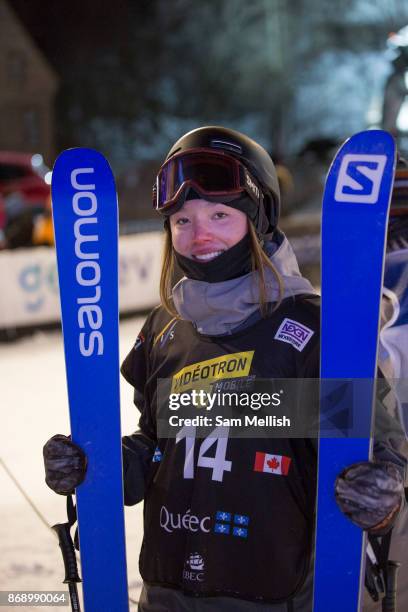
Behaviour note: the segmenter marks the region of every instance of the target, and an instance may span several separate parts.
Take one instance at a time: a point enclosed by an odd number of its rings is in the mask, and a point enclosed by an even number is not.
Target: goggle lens
[[[223,154],[195,150],[172,158],[165,163],[160,170],[157,179],[156,187],[154,191],[154,207],[158,210],[164,210],[174,205],[184,188],[189,185],[194,186],[204,195],[215,196],[227,196],[237,194],[248,189],[248,173],[239,161]],[[253,181],[252,186],[257,189]]]

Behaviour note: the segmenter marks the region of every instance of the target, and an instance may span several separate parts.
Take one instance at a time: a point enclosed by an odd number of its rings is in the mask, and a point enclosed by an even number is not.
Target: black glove
[[[379,535],[385,534],[393,525],[404,500],[404,487],[402,475],[396,466],[390,462],[367,462],[354,463],[340,473],[335,482],[335,493],[336,501],[340,509],[350,520],[363,529]]]
[[[139,503],[144,497],[148,476],[152,463],[152,459],[154,452],[154,443],[140,432],[134,434],[122,438],[123,469],[124,477],[124,504],[130,506]]]
[[[73,493],[75,488],[82,483],[85,477],[87,464],[87,459],[83,450],[77,445],[71,441],[70,437],[58,434],[48,440],[43,448],[43,453],[46,477],[45,480],[47,485],[55,492],[62,495],[68,495]]]

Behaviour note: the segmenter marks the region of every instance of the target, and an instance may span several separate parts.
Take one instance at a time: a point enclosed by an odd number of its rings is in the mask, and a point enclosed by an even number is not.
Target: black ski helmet
[[[193,130],[182,136],[171,148],[164,161],[168,161],[173,155],[195,148],[205,148],[211,150],[221,150],[232,157],[237,158],[248,170],[258,182],[263,194],[263,211],[258,211],[258,217],[266,218],[270,227],[261,232],[263,235],[271,234],[278,224],[280,212],[280,190],[275,166],[270,156],[263,147],[247,136],[235,130],[219,126],[205,126]],[[234,207],[234,202],[230,202],[230,206]]]

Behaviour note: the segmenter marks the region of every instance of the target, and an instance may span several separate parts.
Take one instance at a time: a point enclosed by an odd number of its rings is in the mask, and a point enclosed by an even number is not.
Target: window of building
[[[20,86],[24,84],[26,80],[27,76],[27,61],[25,55],[20,51],[16,50],[12,50],[8,52],[6,60],[6,65],[9,81]]]
[[[22,114],[23,126],[23,132],[24,140],[28,148],[32,150],[37,150],[40,146],[40,136],[41,132],[40,127],[41,127],[40,120],[40,114],[37,109],[32,108],[30,109],[25,109]]]

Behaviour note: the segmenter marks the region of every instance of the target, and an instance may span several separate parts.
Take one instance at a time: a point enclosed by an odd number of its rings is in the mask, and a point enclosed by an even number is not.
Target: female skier
[[[144,537],[139,566],[144,583],[139,605],[140,612],[168,611],[310,612],[312,605],[312,572],[314,513],[316,489],[316,445],[314,439],[265,436],[238,438],[226,424],[216,427],[199,439],[196,428],[180,423],[173,436],[159,434],[158,410],[165,392],[175,398],[194,389],[213,393],[255,391],[260,379],[319,378],[319,298],[309,282],[301,276],[290,244],[278,227],[280,201],[278,183],[272,160],[262,147],[239,132],[220,127],[203,127],[188,133],[174,144],[158,173],[154,191],[154,208],[164,217],[165,243],[160,289],[161,305],[151,312],[120,371],[134,388],[134,401],[140,412],[139,431],[123,438],[125,504],[132,505],[144,499]],[[403,505],[403,459],[391,447],[379,444],[376,463],[365,462],[346,469],[336,481],[336,497],[343,512],[361,527],[381,534],[391,527]],[[81,450],[64,436],[54,436],[44,448],[47,484],[58,493],[68,494],[83,480],[87,463]],[[185,273],[182,279],[173,286],[175,264]],[[243,407],[236,405],[232,411],[239,414]]]

